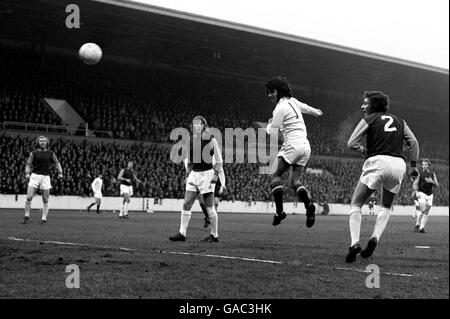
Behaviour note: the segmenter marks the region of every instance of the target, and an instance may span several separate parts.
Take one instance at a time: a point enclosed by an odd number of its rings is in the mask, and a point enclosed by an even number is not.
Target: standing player
[[[43,136],[39,136],[36,141],[38,149],[31,152],[26,165],[25,172],[25,177],[29,179],[25,207],[25,215],[23,224],[28,223],[32,200],[37,191],[40,190],[43,202],[43,206],[41,224],[47,224],[47,217],[49,210],[49,199],[51,186],[50,173],[50,165],[54,163],[58,171],[58,179],[63,177],[61,164],[59,162],[54,152],[48,149],[49,141],[47,137]]]
[[[91,185],[91,186],[95,200],[95,202],[90,204],[87,208],[88,213],[89,213],[92,206],[97,205],[97,209],[96,210],[97,214],[101,212],[99,210],[101,205],[102,193],[103,185],[102,174],[99,174],[97,178],[95,178]]]
[[[183,209],[181,212],[181,217],[179,233],[168,238],[172,241],[185,241],[188,226],[191,215],[191,209],[197,197],[198,193],[203,196],[211,226],[211,231],[210,235],[202,240],[205,242],[218,242],[218,216],[214,206],[214,184],[217,182],[219,173],[222,169],[222,160],[221,151],[215,138],[211,135],[207,129],[207,123],[205,118],[201,116],[197,116],[192,120],[193,132],[190,141],[186,174],[187,172],[186,188]],[[215,161],[213,166],[213,156]]]
[[[362,173],[353,194],[349,216],[349,223],[351,238],[351,244],[345,262],[354,262],[358,253],[364,258],[370,257],[375,249],[390,217],[395,196],[399,192],[403,177],[406,171],[406,166],[403,153],[403,142],[406,141],[410,153],[411,163],[411,176],[417,176],[418,172],[416,166],[419,155],[419,144],[404,120],[388,112],[389,108],[389,97],[381,92],[377,91],[365,91],[361,108],[366,115],[358,124],[348,142],[348,147],[363,154],[367,157],[362,169]],[[361,208],[366,200],[380,187],[382,188],[380,207],[373,233],[365,249],[361,251],[360,242]],[[361,143],[362,135],[367,137],[366,148]]]
[[[216,211],[217,213],[218,211],[218,206],[220,202],[220,198],[226,188],[225,185],[225,177],[224,170],[222,169],[219,174],[217,182],[215,183],[214,196],[214,204]],[[210,223],[208,213],[205,202],[202,195],[200,193],[198,196],[199,203],[203,213],[204,213],[204,228],[207,228]],[[214,157],[213,159],[213,166],[214,164]]]
[[[121,170],[119,174],[117,179],[119,180],[120,184],[120,194],[123,198],[123,202],[120,209],[119,218],[129,219],[128,212],[128,206],[130,202],[130,199],[133,194],[133,183],[136,182],[140,183],[141,181],[136,177],[136,173],[133,169],[133,165],[134,165],[133,161],[128,161],[127,167]]]
[[[428,217],[429,212],[432,206],[433,200],[433,189],[439,186],[436,176],[434,172],[430,170],[431,162],[427,159],[422,159],[422,171],[419,175],[414,181],[413,186],[419,207],[419,211],[417,215],[417,219],[415,227],[415,232],[425,233],[425,227]]]
[[[269,121],[266,132],[270,135],[271,129],[280,129],[283,136],[283,144],[278,154],[277,160],[274,164],[275,170],[271,177],[271,189],[276,206],[276,213],[273,219],[273,226],[279,225],[282,220],[286,218],[286,214],[283,209],[283,197],[282,174],[289,168],[289,185],[295,192],[300,200],[303,201],[306,211],[306,227],[312,227],[315,221],[315,207],[305,187],[301,185],[299,179],[309,159],[311,151],[310,145],[308,140],[306,128],[302,113],[309,114],[317,117],[322,115],[322,111],[299,101],[292,96],[290,85],[286,77],[277,76],[269,80],[265,85],[267,94],[270,99],[276,106],[273,112],[273,116]]]

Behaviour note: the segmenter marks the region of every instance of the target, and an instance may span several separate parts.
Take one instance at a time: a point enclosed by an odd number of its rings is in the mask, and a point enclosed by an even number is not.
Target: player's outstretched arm
[[[362,137],[368,129],[368,125],[367,123],[363,118],[358,124],[354,130],[352,134],[347,143],[347,146],[351,149],[363,154],[366,152],[366,148],[361,144]]]
[[[320,109],[312,107],[305,103],[301,102],[299,102],[301,112],[305,114],[306,114],[318,117],[323,115],[323,113]]]
[[[28,179],[30,176],[31,172],[31,168],[33,164],[33,154],[31,151],[30,154],[26,164],[25,171],[25,177]]]

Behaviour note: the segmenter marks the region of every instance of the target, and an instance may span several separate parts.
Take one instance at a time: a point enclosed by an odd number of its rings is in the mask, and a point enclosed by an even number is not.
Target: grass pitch
[[[40,225],[40,213],[32,211],[30,224],[22,225],[23,211],[2,210],[0,229],[0,298],[74,298],[237,299],[385,298],[449,298],[449,218],[429,216],[426,234],[413,233],[414,221],[409,217],[392,217],[373,256],[365,261],[359,256],[354,264],[346,264],[344,260],[350,243],[347,216],[317,216],[316,223],[311,229],[306,229],[304,215],[290,215],[277,227],[271,226],[272,214],[241,214],[219,213],[219,225],[220,243],[204,243],[199,241],[209,234],[209,230],[203,228],[203,214],[193,213],[189,226],[186,242],[170,242],[168,237],[177,233],[181,214],[161,212],[152,214],[130,212],[130,220],[119,219],[117,215],[110,212],[100,214],[69,211],[50,211],[47,225]],[[80,289],[66,288],[67,265],[76,264],[80,270]],[[380,270],[380,287],[368,289],[365,280],[371,273],[365,272],[369,264],[376,264]],[[376,216],[364,216],[361,232],[361,242],[364,247],[372,232]]]

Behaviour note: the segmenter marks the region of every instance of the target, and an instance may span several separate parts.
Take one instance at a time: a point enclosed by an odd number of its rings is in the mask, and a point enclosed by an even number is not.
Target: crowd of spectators
[[[91,196],[90,184],[99,173],[104,173],[104,196],[119,196],[119,185],[116,179],[121,168],[125,167],[128,160],[134,160],[137,175],[143,182],[135,186],[135,197],[183,198],[185,173],[183,164],[170,161],[170,148],[159,144],[143,143],[122,144],[111,141],[102,142],[85,139],[76,139],[59,138],[51,140],[50,147],[56,154],[64,169],[64,178],[58,181],[55,170],[52,176],[52,194],[57,196],[66,195]],[[312,157],[307,167],[316,169],[303,174],[302,181],[311,193],[315,201],[349,204],[355,186],[360,175],[363,159],[327,158]],[[4,132],[0,137],[0,194],[25,194],[27,183],[24,177],[25,165],[30,152],[36,148],[35,138],[17,136],[13,137]],[[269,175],[260,174],[260,164],[246,163],[236,164],[224,163],[227,188],[223,199],[235,201],[272,201]],[[432,168],[436,173],[441,186],[435,190],[434,205],[443,205],[448,206],[449,194],[448,190],[449,172],[448,166],[433,166]],[[411,205],[411,182],[406,177],[400,193],[396,199],[396,204]],[[292,191],[286,187],[285,200],[292,201],[296,200]]]
[[[205,74],[185,73],[173,70],[150,69],[127,64],[106,61],[94,66],[86,66],[75,58],[62,55],[37,54],[33,51],[3,48],[4,55],[0,94],[0,121],[14,121],[53,124],[61,124],[59,119],[41,103],[41,98],[46,97],[66,99],[86,121],[92,130],[111,131],[114,138],[154,142],[170,142],[170,132],[176,127],[188,127],[192,118],[200,113],[206,117],[210,125],[223,131],[225,127],[246,129],[253,126],[256,121],[266,122],[271,116],[273,108],[265,93],[264,84],[239,78],[221,78]],[[361,98],[357,96],[337,96],[314,90],[310,92],[296,90],[294,85],[294,93],[299,99],[324,111],[324,116],[317,118],[305,116],[313,154],[346,157],[355,157],[346,146],[347,139],[361,116],[360,106]],[[434,112],[420,111],[400,105],[393,105],[393,112],[405,118],[421,143],[421,153],[424,157],[437,158],[448,161],[448,118]],[[440,140],[436,143],[436,136],[441,136]]]

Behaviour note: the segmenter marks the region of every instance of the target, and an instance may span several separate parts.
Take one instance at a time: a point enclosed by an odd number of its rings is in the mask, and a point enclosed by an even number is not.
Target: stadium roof
[[[425,64],[379,54],[357,49],[316,40],[280,32],[252,26],[228,21],[175,10],[156,6],[148,4],[135,2],[126,0],[93,0],[96,1],[106,3],[149,12],[169,16],[175,18],[183,19],[212,25],[261,35],[300,43],[338,51],[366,57],[409,66],[446,74],[449,74],[449,70],[442,68]]]
[[[64,23],[69,14],[66,10],[67,2],[55,0],[1,0],[0,5],[0,41],[33,43],[34,47],[50,47],[63,49],[70,54],[76,55],[79,47],[86,42],[95,42],[102,47],[106,59],[118,57],[145,65],[197,72],[207,72],[238,79],[244,78],[261,82],[274,75],[286,75],[296,87],[346,94],[359,94],[368,89],[381,90],[406,104],[431,108],[448,113],[448,70],[426,65],[282,33],[140,3],[122,0],[77,0],[81,17],[80,29],[68,29]]]

